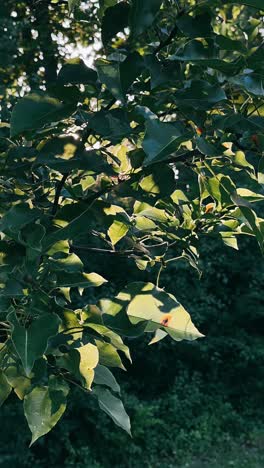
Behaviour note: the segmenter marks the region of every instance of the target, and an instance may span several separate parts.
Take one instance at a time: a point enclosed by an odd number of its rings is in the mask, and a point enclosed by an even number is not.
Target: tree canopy
[[[253,236],[263,252],[264,219],[260,218],[257,203],[263,200],[264,166],[263,101],[264,53],[262,35],[262,0],[232,1],[204,1],[140,0],[122,1],[32,0],[28,2],[7,0],[0,8],[1,51],[0,195],[1,313],[1,404],[14,391],[23,403],[33,442],[51,430],[63,415],[72,386],[81,387],[121,427],[130,433],[130,421],[119,395],[120,388],[110,368],[125,368],[126,362],[131,360],[128,341],[149,332],[151,345],[168,336],[176,341],[193,340],[203,337],[188,313],[175,297],[161,287],[163,271],[170,262],[185,261],[200,274],[199,249],[201,239],[208,235],[234,249],[239,249],[239,238],[244,235]],[[114,280],[105,266],[110,261],[115,271]]]

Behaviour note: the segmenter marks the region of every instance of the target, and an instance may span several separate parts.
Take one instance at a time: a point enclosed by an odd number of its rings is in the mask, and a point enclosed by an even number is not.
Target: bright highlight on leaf
[[[142,321],[147,321],[146,331],[155,331],[160,328],[167,332],[174,340],[179,341],[184,339],[189,340],[194,340],[203,336],[193,324],[190,316],[184,308],[176,300],[173,296],[166,293],[151,283],[132,283],[125,289],[130,298],[130,302],[127,309],[127,313],[130,320],[133,324],[137,324]]]

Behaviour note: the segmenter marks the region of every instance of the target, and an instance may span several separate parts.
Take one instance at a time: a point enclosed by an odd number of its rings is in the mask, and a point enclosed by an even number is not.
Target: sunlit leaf
[[[154,331],[160,328],[167,332],[171,337],[177,341],[181,341],[182,339],[193,340],[203,336],[192,323],[190,316],[180,303],[178,303],[174,296],[168,294],[150,283],[131,283],[126,289],[127,294],[130,296],[130,300],[127,310],[128,317],[132,323],[136,324],[142,321],[147,321],[149,324],[149,329]]]

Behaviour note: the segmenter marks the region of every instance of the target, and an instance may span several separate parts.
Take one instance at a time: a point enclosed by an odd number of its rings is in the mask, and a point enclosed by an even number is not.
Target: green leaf
[[[115,98],[123,103],[125,100],[121,77],[120,74],[120,63],[111,61],[104,59],[99,59],[96,63],[97,72],[100,80],[108,89]]]
[[[99,354],[98,350],[96,346],[90,343],[85,345],[78,348],[72,349],[67,353],[65,353],[57,359],[57,364],[58,366],[67,370],[77,379],[81,382],[84,388],[90,391],[94,377],[94,368],[98,365],[99,359]]]
[[[113,245],[116,245],[127,233],[129,229],[129,226],[125,223],[119,220],[115,220],[112,224],[108,230],[108,235]]]
[[[116,367],[125,370],[125,368],[119,355],[116,349],[112,344],[103,342],[99,340],[95,340],[96,345],[99,351],[99,363],[107,367]]]
[[[264,199],[264,195],[256,193],[248,189],[242,188],[238,188],[237,190],[237,194],[241,197],[242,197],[246,200],[253,203],[254,202],[263,201]]]
[[[42,241],[45,236],[46,232],[45,228],[40,224],[34,223],[35,224],[29,223],[31,224],[28,224],[21,230],[19,238],[21,242],[25,244],[28,248],[34,251],[38,254],[40,254],[42,250]]]
[[[178,79],[180,71],[180,67],[179,63],[171,60],[167,60],[166,62],[160,60],[153,54],[144,56],[146,68],[149,70],[151,77],[151,88],[152,90],[159,86],[163,87],[166,89],[169,84],[174,84],[177,79]]]
[[[97,134],[102,135],[105,139],[116,142],[128,136],[132,131],[128,118],[128,115],[121,109],[114,109],[108,112],[100,111],[95,113],[89,120],[89,128],[93,129]]]
[[[5,371],[5,374],[9,384],[14,390],[14,391],[20,400],[23,400],[25,396],[29,391],[31,387],[31,380],[30,378],[25,376],[24,371],[21,366],[16,363],[10,363]]]
[[[105,326],[101,324],[91,323],[85,323],[86,326],[92,329],[97,333],[103,337],[104,337],[105,341],[109,342],[118,350],[123,352],[127,358],[131,363],[131,358],[129,349],[123,342],[120,336]]]
[[[83,203],[76,203],[71,205],[66,206],[59,210],[56,216],[53,220],[55,227],[62,226],[55,231],[50,234],[46,236],[44,246],[47,250],[55,243],[62,240],[67,240],[72,239],[76,236],[80,235],[83,230],[83,226],[90,225],[92,216],[91,213],[91,206]]]
[[[83,268],[83,264],[79,257],[75,254],[73,253],[71,254],[61,255],[60,258],[56,258],[52,259],[52,258],[49,259],[49,263],[53,271],[64,271],[68,273],[71,273],[82,272]]]
[[[96,66],[98,74],[100,80],[107,88],[116,99],[121,101],[124,105],[125,101],[125,96],[128,89],[139,75],[141,74],[143,67],[143,60],[137,52],[134,52],[125,58],[120,56],[120,59],[117,61],[112,61],[104,59],[100,59],[96,61]]]
[[[132,325],[130,321],[127,316],[126,309],[129,303],[129,296],[125,293],[121,292],[113,300],[107,299],[102,299],[100,302],[100,308],[103,313],[103,320],[106,326],[123,336],[132,337],[137,337],[143,334],[145,328],[145,324],[141,323],[137,325]]]
[[[238,245],[237,238],[231,233],[220,232],[220,234],[222,238],[223,243],[227,246],[232,248],[236,250],[239,250]]]
[[[69,14],[73,13],[74,9],[80,5],[81,0],[68,0],[68,4]]]
[[[80,356],[80,360],[79,371],[85,382],[86,389],[90,389],[94,378],[94,368],[98,365],[99,359],[99,352],[96,346],[90,343],[89,343],[77,349]]]
[[[219,34],[215,36],[215,43],[223,50],[234,51],[238,51],[242,53],[246,53],[247,49],[243,43],[243,42],[239,40],[235,40],[225,36]]]
[[[19,100],[13,109],[11,117],[11,137],[15,137],[26,134],[34,130],[38,130],[48,124],[54,122],[58,122],[70,116],[74,109],[71,104],[65,104],[55,98],[45,95],[32,93]]]
[[[116,397],[112,395],[110,391],[99,386],[97,386],[93,391],[97,398],[98,398],[98,402],[100,407],[105,413],[109,415],[116,425],[120,427],[124,430],[131,436],[131,428],[129,416],[127,414],[123,405],[122,401]]]
[[[43,246],[42,247],[42,242],[45,236],[46,232],[45,228],[40,224],[34,223],[36,224],[30,224],[26,225],[19,234],[19,241],[26,246],[26,262],[28,270],[31,271],[32,275],[37,272],[38,267],[39,263],[39,259],[41,255]]]
[[[262,0],[225,0],[224,3],[236,4],[249,6],[258,9],[263,10],[264,8]]]
[[[212,35],[211,16],[207,13],[203,13],[205,14],[198,15],[194,17],[189,15],[185,14],[179,17],[176,21],[177,26],[183,34],[191,38],[209,37]]]
[[[157,195],[161,197],[168,196],[174,191],[175,187],[175,175],[172,169],[166,165],[157,164],[151,168],[151,174],[143,178],[140,182],[140,186],[145,192]]]
[[[154,21],[156,16],[159,11],[162,4],[162,0],[144,0],[144,3],[140,0],[133,0],[132,3],[129,21],[131,30],[131,34],[136,37],[144,32],[147,28],[151,26]]]
[[[104,14],[102,21],[102,43],[106,46],[111,39],[116,36],[117,33],[123,31],[128,25],[128,19],[130,8],[129,4],[126,2],[120,2],[113,6],[107,8]]]
[[[12,233],[16,234],[26,225],[31,223],[40,217],[40,212],[38,209],[32,208],[26,203],[23,203],[15,205],[9,209],[5,215],[1,218],[0,223],[0,230],[12,236]]]
[[[113,170],[99,151],[92,150],[88,151],[80,151],[78,147],[78,141],[71,137],[63,136],[63,137],[48,139],[40,149],[33,168],[40,166],[47,166],[62,173],[66,173],[72,170],[78,170],[82,169],[87,171],[87,175],[99,174],[103,172],[107,174],[112,174]]]
[[[66,400],[69,390],[68,384],[59,377],[51,376],[49,380],[49,386],[37,386],[28,394],[26,396],[24,400],[24,410],[27,421],[32,434],[32,438],[30,446],[41,437],[49,432],[57,423],[65,411],[66,407]]]
[[[233,201],[240,209],[232,215],[246,224],[244,226],[240,226],[241,232],[245,232],[250,233],[254,235],[259,245],[260,249],[263,254],[264,250],[264,235],[261,223],[261,219],[258,218],[256,214],[251,208],[249,202],[235,193],[232,196]],[[242,228],[246,227],[246,231]]]
[[[7,379],[5,375],[1,369],[0,372],[0,408],[2,405],[8,397],[11,392],[12,388]]]
[[[263,254],[264,248],[264,238],[263,233],[260,226],[259,221],[254,211],[248,207],[247,206],[243,206],[239,203],[239,207],[242,214],[244,218],[246,226],[249,227],[252,232],[255,236],[258,242],[260,248]]]
[[[99,0],[100,9],[99,10],[99,17],[101,18],[103,15],[106,9],[113,6],[117,3],[118,0]]]
[[[108,281],[102,277],[102,276],[96,273],[68,273],[65,271],[61,272],[57,272],[56,278],[57,276],[56,287],[61,287],[65,288],[70,287],[78,287],[85,288],[94,287],[98,287],[102,285]]]
[[[188,107],[192,107],[199,110],[207,110],[211,108],[216,104],[226,99],[227,99],[226,95],[223,89],[216,85],[212,85],[205,81],[197,80],[193,80],[189,82],[185,88],[177,91],[174,93],[175,101],[179,106]]]
[[[158,329],[157,329],[153,338],[152,339],[149,343],[149,345],[155,344],[160,341],[164,339],[164,338],[168,336],[166,332],[164,330]]]
[[[97,75],[96,71],[86,66],[82,59],[78,58],[70,59],[62,66],[58,75],[58,79],[60,83],[65,84],[95,84],[97,80]]]
[[[196,145],[200,152],[205,155],[208,156],[218,156],[222,154],[223,153],[223,149],[218,147],[207,140],[203,137],[198,137],[196,140]]]
[[[245,153],[242,151],[237,151],[234,156],[233,159],[236,165],[246,168],[252,169],[254,173],[254,166],[247,161]]]
[[[104,386],[108,387],[113,391],[120,394],[120,387],[111,371],[106,367],[101,365],[98,365],[95,369],[94,382],[95,384]]]
[[[192,62],[198,64],[206,69],[207,67],[218,70],[224,74],[231,75],[237,74],[241,70],[245,64],[244,58],[240,56],[233,61],[229,61],[221,59],[216,54],[217,51],[212,47],[203,45],[200,41],[194,40],[189,42],[183,47],[182,51],[170,57],[170,61],[181,61]]]
[[[146,131],[144,139],[142,145],[143,149],[147,156],[143,161],[143,165],[146,166],[163,160],[174,152],[180,145],[184,141],[188,140],[186,133],[184,135],[182,127],[176,123],[164,123],[159,120],[155,115],[151,115],[146,121]]]
[[[247,74],[243,74],[243,75],[232,78],[231,81],[232,83],[242,87],[243,88],[248,92],[251,94],[262,97],[264,96],[264,78],[262,75],[255,73],[249,73]]]
[[[175,297],[156,287],[151,283],[139,283],[132,283],[126,287],[126,291],[130,298],[130,302],[127,308],[127,313],[130,320],[133,324],[137,324],[142,321],[146,321],[149,322],[148,329],[150,331],[155,331],[160,328],[167,332],[174,340],[179,341],[184,339],[189,340],[194,340],[203,336],[192,323],[190,316],[180,303],[178,303]]]
[[[258,183],[260,184],[264,184],[264,157],[262,157],[259,162],[258,171]]]
[[[11,312],[8,316],[8,319],[12,327],[12,341],[17,352],[20,358],[27,377],[29,377],[31,371],[34,365],[35,360],[43,356],[47,347],[49,338],[57,334],[60,321],[59,317],[55,314],[44,314],[33,320],[31,324],[26,328],[20,324],[16,316],[15,312]]]

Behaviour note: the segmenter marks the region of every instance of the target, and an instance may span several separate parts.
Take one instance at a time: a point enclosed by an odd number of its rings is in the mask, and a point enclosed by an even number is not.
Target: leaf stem
[[[156,287],[159,288],[160,279],[161,273],[163,269],[163,264],[161,264],[161,265],[158,272],[156,283]]]

